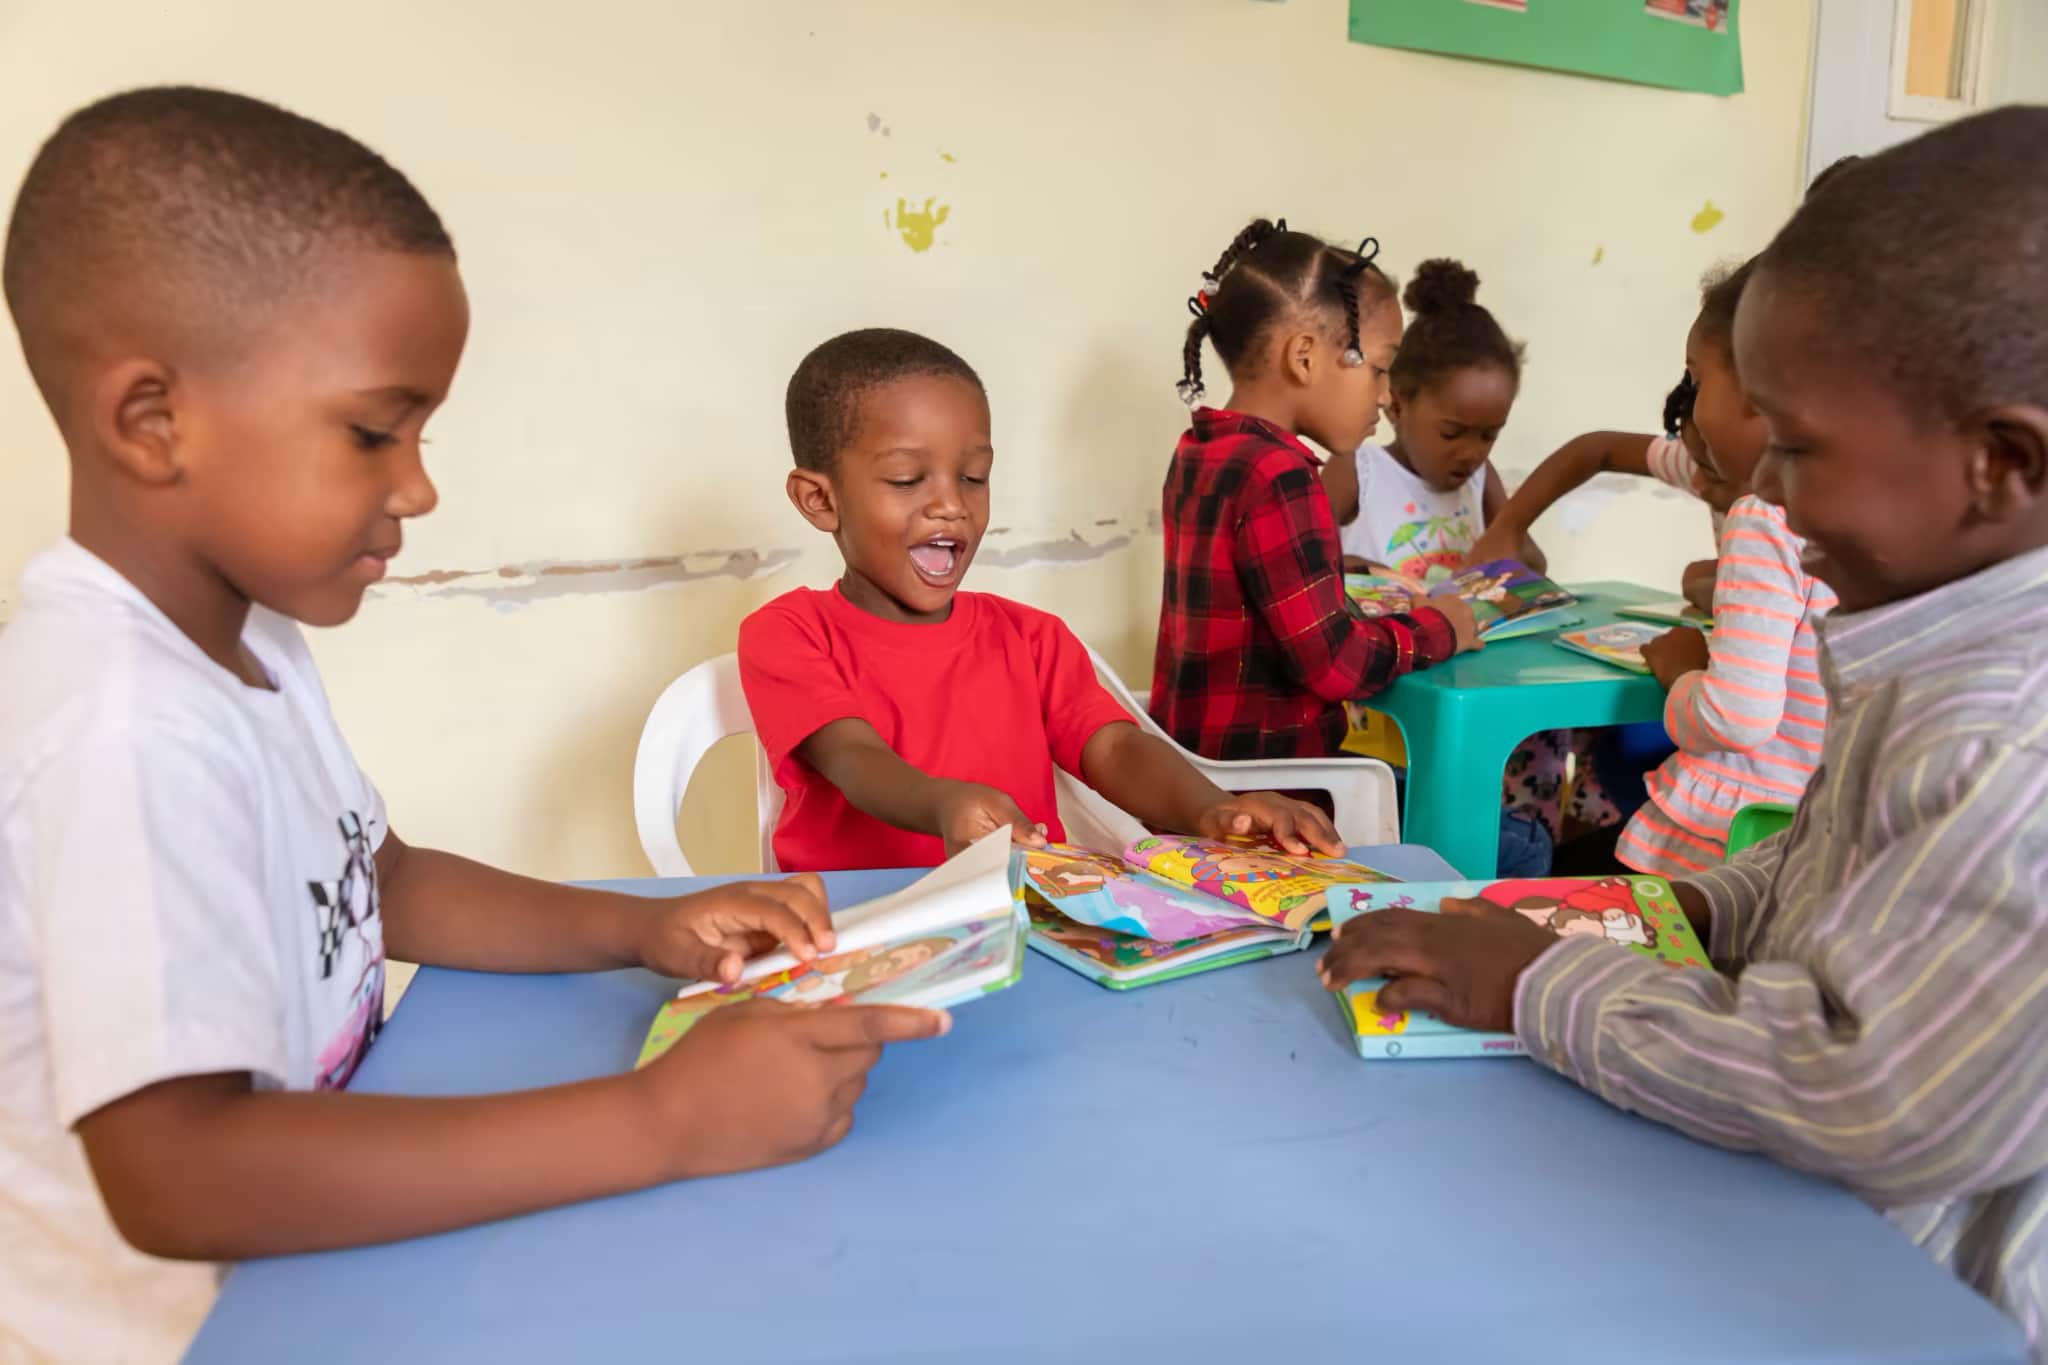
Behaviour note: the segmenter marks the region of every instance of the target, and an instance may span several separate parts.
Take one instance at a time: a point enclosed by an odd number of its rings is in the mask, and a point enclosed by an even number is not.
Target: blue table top
[[[1851,1195],[1758,1158],[1717,1151],[1616,1111],[1525,1059],[1369,1064],[1357,1058],[1306,953],[1122,994],[1106,991],[1034,954],[1020,985],[961,1009],[946,1040],[891,1049],[875,1072],[848,1140],[804,1165],[656,1189],[392,1246],[251,1262],[235,1270],[188,1359],[194,1362],[713,1360],[888,1361],[1172,1360],[1181,1363],[1329,1359],[1338,1348],[1391,1361],[1750,1362],[2021,1362],[2018,1332]],[[353,1086],[412,1095],[471,1093],[560,1082],[625,1069],[669,984],[643,972],[524,978],[422,970]],[[1416,881],[1450,875],[1433,853],[1406,848],[1358,851],[1363,860]],[[894,889],[911,873],[828,876],[836,905]],[[703,883],[639,882],[628,889],[670,892]]]

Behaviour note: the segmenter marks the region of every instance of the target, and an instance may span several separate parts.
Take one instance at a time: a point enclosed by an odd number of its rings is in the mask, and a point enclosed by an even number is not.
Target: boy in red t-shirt
[[[1142,731],[1098,681],[1086,649],[1058,618],[998,596],[958,591],[988,523],[992,451],[988,400],[977,374],[952,350],[911,332],[872,328],[835,337],[806,356],[787,387],[786,412],[795,464],[786,489],[799,513],[838,543],[846,569],[835,589],[794,589],[750,615],[739,629],[740,672],[757,731],[787,802],[772,840],[777,861],[789,871],[927,865],[1006,824],[1026,846],[1062,838],[1054,798],[1055,763],[1149,826],[1210,836],[1269,836],[1288,851],[1342,852],[1336,831],[1320,810],[1272,793],[1231,796],[1206,780],[1173,747]]]

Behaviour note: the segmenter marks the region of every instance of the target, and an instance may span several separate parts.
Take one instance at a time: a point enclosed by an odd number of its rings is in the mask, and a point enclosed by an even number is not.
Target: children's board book
[[[1617,608],[1617,615],[1674,626],[1683,625],[1704,629],[1712,624],[1711,614],[1698,609],[1682,598]]]
[[[951,1008],[1015,984],[1022,972],[1027,924],[1009,883],[1011,834],[1007,828],[991,833],[906,888],[833,915],[837,942],[833,954],[802,964],[784,950],[748,962],[737,984],[687,983],[657,1014],[635,1066],[643,1066],[662,1054],[711,1010],[754,997],[825,1005],[890,1003],[930,1008]]]
[[[1708,958],[1666,880],[1629,874],[1595,879],[1559,878],[1342,887],[1331,890],[1332,915],[1339,928],[1353,918],[1387,908],[1406,908],[1435,913],[1445,899],[1483,899],[1517,912],[1561,936],[1590,934],[1673,967],[1705,966]],[[1376,1003],[1382,977],[1349,984],[1336,993],[1340,1012],[1361,1056],[1369,1060],[1519,1055],[1525,1050],[1515,1035],[1458,1029],[1424,1013],[1385,1013]]]
[[[1644,645],[1666,633],[1668,628],[1637,622],[1618,622],[1613,624],[1566,632],[1558,636],[1553,643],[1559,647],[1634,672],[1647,674],[1653,671],[1640,653]]]
[[[1331,886],[1393,881],[1388,875],[1350,860],[1286,854],[1262,842],[1155,835],[1133,841],[1120,856],[1063,844],[1015,851],[1017,893],[1030,918],[1030,947],[1111,989],[1125,989],[1306,948],[1316,930],[1327,926],[1327,893]]]
[[[1346,590],[1367,617],[1407,614],[1431,597],[1457,596],[1473,608],[1481,639],[1498,640],[1538,633],[1577,623],[1578,618],[1567,611],[1578,600],[1572,593],[1515,560],[1500,560],[1469,568],[1428,589],[1408,579],[1378,574],[1346,575]]]

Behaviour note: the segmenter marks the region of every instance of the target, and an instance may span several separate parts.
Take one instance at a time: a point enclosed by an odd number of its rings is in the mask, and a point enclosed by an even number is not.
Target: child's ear
[[[1993,409],[1981,419],[1980,432],[1969,470],[1975,511],[1985,520],[1995,524],[2019,520],[2048,497],[2048,409],[2019,405]]]
[[[177,442],[176,412],[178,393],[175,377],[169,368],[153,360],[138,358],[121,362],[101,374],[88,393],[90,426],[101,450],[124,474],[149,486],[163,486],[176,483],[183,473]]]
[[[1314,332],[1301,331],[1286,335],[1282,347],[1281,356],[1283,369],[1290,380],[1299,386],[1305,387],[1311,384],[1315,377],[1316,353],[1320,339]]]
[[[1401,398],[1390,386],[1387,390],[1383,406],[1383,410],[1390,425],[1398,426],[1403,416],[1403,404]]]
[[[786,481],[786,493],[793,506],[815,528],[828,534],[836,534],[840,527],[840,515],[837,503],[837,495],[829,475],[820,471],[798,468],[792,470]]]

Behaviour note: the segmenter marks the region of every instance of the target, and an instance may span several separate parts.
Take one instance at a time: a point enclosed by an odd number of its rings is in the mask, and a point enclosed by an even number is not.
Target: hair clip
[[[1205,395],[1206,389],[1200,380],[1189,378],[1178,382],[1176,386],[1176,391],[1182,402],[1189,407],[1196,405]]]
[[[1341,361],[1344,366],[1354,368],[1364,365],[1365,360],[1361,350],[1356,346],[1348,348],[1342,353]]]

